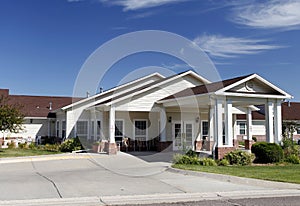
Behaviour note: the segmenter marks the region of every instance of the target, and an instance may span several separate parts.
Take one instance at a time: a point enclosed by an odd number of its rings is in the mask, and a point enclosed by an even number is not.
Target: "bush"
[[[254,155],[249,153],[238,150],[236,150],[226,154],[224,157],[229,163],[229,164],[234,165],[239,165],[243,166],[246,165],[250,165],[253,161],[255,157],[254,156]]]
[[[255,162],[260,163],[272,163],[281,162],[283,159],[283,152],[282,148],[278,145],[274,143],[260,142],[258,143],[253,144],[251,149],[252,153],[254,153],[256,157]]]
[[[60,151],[60,145],[56,144],[46,144],[43,149],[47,151],[53,152],[57,152]]]
[[[197,157],[198,155],[196,152],[190,149],[190,150],[186,152],[186,155],[190,157]]]
[[[19,145],[18,143],[18,147],[21,149],[23,149],[27,148],[27,143],[21,143]]]
[[[218,166],[228,166],[230,164],[228,160],[227,159],[223,159],[219,161],[218,162]]]
[[[61,152],[70,152],[78,150],[83,149],[83,148],[78,137],[74,138],[68,139],[61,144],[60,149]]]
[[[253,136],[252,139],[254,142],[257,142],[257,138]]]
[[[191,157],[186,155],[176,154],[175,156],[174,154],[173,162],[176,164],[187,164],[198,165],[200,164],[199,159],[198,157]]]
[[[210,158],[201,158],[199,161],[200,165],[205,166],[217,166],[217,163],[215,162],[216,161]]]
[[[287,147],[285,147],[283,151],[284,151],[284,156],[287,157],[291,155],[299,156],[300,152],[299,154],[299,146],[297,145],[291,145]]]
[[[33,150],[36,149],[37,149],[36,144],[33,142],[29,144],[28,147],[28,148]]]
[[[12,142],[10,143],[8,143],[8,149],[12,149],[16,148],[15,144]]]
[[[285,162],[286,162],[294,164],[300,164],[300,160],[298,156],[293,154],[290,155],[285,158]]]

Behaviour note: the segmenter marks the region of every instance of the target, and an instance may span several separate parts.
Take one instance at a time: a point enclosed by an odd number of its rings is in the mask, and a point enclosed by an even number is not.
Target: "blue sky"
[[[120,35],[141,30],[161,30],[175,33],[189,39],[201,47],[213,61],[222,79],[253,73],[257,73],[294,96],[294,101],[300,101],[299,85],[300,45],[300,0],[273,0],[269,1],[257,0],[155,0],[0,0],[0,88],[9,88],[11,93],[18,94],[72,96],[74,83],[81,67],[91,53],[104,43]],[[131,56],[117,63],[106,75],[100,85],[106,89],[117,85],[126,74],[138,68],[150,66],[164,67],[175,72],[185,71],[189,67],[174,57],[149,53],[144,53]]]

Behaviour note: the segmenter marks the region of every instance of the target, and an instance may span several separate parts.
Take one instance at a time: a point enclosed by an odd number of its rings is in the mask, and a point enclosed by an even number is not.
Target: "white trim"
[[[66,110],[72,107],[83,103],[87,101],[92,100],[110,92],[120,89],[126,86],[130,86],[130,85],[146,79],[152,77],[157,76],[163,79],[165,78],[165,77],[157,72],[154,73],[146,76],[145,76],[135,80],[129,82],[113,88],[98,94],[96,94],[88,98],[85,98],[81,100],[66,106],[61,108],[62,110]],[[128,92],[130,91],[125,91]],[[101,101],[103,101],[102,99]]]
[[[221,92],[219,93],[219,92],[215,94],[217,95],[229,96],[242,97],[261,98],[268,99],[266,98],[281,99],[290,99],[290,97],[288,96],[275,95],[265,94],[260,94],[246,93],[242,93],[226,92]]]
[[[225,91],[233,88],[235,88],[234,87],[244,83],[250,80],[255,78],[262,82],[268,86],[282,94],[283,94],[284,98],[292,99],[292,96],[279,88],[263,78],[256,74],[253,74],[243,79],[225,87],[215,92],[215,94],[219,95],[222,94],[229,94],[232,92],[227,92]],[[270,95],[270,98],[279,98],[277,97],[282,95]],[[249,94],[246,92],[242,94],[244,96]]]
[[[54,118],[40,117],[24,117],[24,120],[31,119],[36,119],[43,120],[52,119],[56,119]]]
[[[118,102],[122,101],[126,99],[137,95],[145,92],[152,89],[160,86],[167,83],[179,78],[181,78],[187,75],[191,75],[197,78],[205,84],[204,80],[206,80],[209,84],[209,81],[198,75],[194,72],[192,71],[188,71],[178,75],[176,75],[171,78],[161,82],[157,84],[155,84],[151,86],[138,91],[125,96],[120,98],[113,101],[111,101],[105,104],[107,106],[111,106],[109,105],[116,104]]]

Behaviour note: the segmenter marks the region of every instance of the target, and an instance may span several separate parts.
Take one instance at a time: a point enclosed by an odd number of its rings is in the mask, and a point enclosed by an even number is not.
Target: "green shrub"
[[[218,166],[228,166],[230,164],[228,160],[223,158],[222,160],[218,161]]]
[[[294,146],[294,142],[292,138],[284,138],[282,141],[282,147],[283,149]]]
[[[189,149],[186,153],[187,156],[192,157],[197,157],[198,155],[196,152],[190,149],[190,151]]]
[[[254,155],[249,153],[238,150],[236,150],[226,154],[224,157],[229,163],[229,164],[234,165],[240,165],[244,166],[245,165],[249,165],[253,162],[254,158]]]
[[[176,164],[187,164],[198,165],[200,164],[199,159],[198,157],[191,157],[186,155],[176,154],[175,156],[174,154],[173,162]]]
[[[47,151],[53,152],[57,152],[60,151],[60,145],[56,144],[46,144],[43,149]]]
[[[18,147],[21,149],[23,149],[27,148],[27,143],[21,143],[19,145],[18,143]]]
[[[257,138],[253,136],[252,139],[254,142],[257,142]]]
[[[252,153],[254,153],[256,157],[255,162],[260,163],[272,163],[281,162],[283,159],[283,152],[282,148],[278,145],[274,143],[260,142],[253,144],[251,149]]]
[[[210,158],[200,158],[199,163],[201,164],[199,165],[206,166],[217,166],[217,163],[215,162],[216,161]]]
[[[291,163],[294,164],[300,164],[300,161],[299,156],[295,155],[296,154],[292,154],[290,155],[285,158],[285,162]]]
[[[15,144],[12,142],[10,143],[8,143],[8,149],[12,149],[16,148]]]
[[[287,147],[285,147],[283,151],[284,151],[284,156],[286,157],[290,155],[292,155],[299,156],[300,152],[299,154],[299,145],[291,145]]]
[[[78,137],[74,138],[72,138],[68,139],[61,144],[60,149],[61,152],[70,152],[78,150],[83,149],[83,148]]]
[[[36,149],[37,149],[36,144],[33,142],[29,144],[28,147],[28,148],[33,150]]]

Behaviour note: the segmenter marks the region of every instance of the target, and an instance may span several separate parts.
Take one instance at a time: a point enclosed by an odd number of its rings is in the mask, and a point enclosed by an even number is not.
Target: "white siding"
[[[196,86],[196,81],[194,78],[193,81],[192,81],[187,78],[184,79],[180,78],[182,79],[177,79],[166,84],[160,87],[157,87],[150,90],[142,94],[137,95],[129,99],[120,102],[116,108],[117,110],[126,111],[151,111],[152,108],[157,101],[173,94],[183,90],[187,88],[190,88]],[[198,85],[202,83],[198,82]]]

